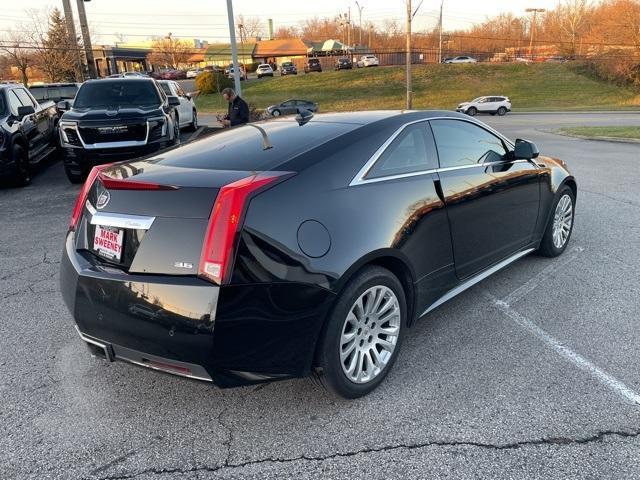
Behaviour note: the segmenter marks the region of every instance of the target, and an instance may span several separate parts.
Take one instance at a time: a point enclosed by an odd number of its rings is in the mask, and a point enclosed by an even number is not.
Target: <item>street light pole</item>
[[[439,21],[439,36],[438,63],[442,63],[442,41],[443,19],[443,6],[444,0],[442,0],[441,3]]]
[[[62,0],[63,8],[67,30],[68,36],[69,36],[70,48],[73,48],[77,60],[76,69],[76,74],[78,82],[84,80],[82,61],[77,39],[74,20],[70,0]]]
[[[537,13],[542,13],[547,10],[543,8],[527,8],[525,11],[528,13],[532,13],[532,20],[530,28],[530,45],[529,50],[530,58],[532,61],[534,57],[533,54],[533,50],[534,34],[536,27],[536,19]]]
[[[92,47],[84,3],[85,0],[77,0],[77,6],[83,40],[87,62],[88,70],[90,78],[97,78],[97,73]]]
[[[411,0],[406,0],[407,13],[406,22],[406,109],[412,109],[412,86],[411,43],[411,31],[412,13]]]
[[[355,3],[358,9],[359,13],[359,45],[362,46],[362,11],[364,8],[364,4],[362,7],[357,0]]]
[[[232,58],[234,77],[234,83],[235,91],[237,96],[241,96],[240,71],[239,72],[238,54],[235,31],[233,9],[232,0],[227,0],[227,8],[229,29],[230,39],[232,54]]]

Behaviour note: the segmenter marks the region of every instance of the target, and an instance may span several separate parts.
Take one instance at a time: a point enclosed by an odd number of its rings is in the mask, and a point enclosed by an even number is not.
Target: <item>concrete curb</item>
[[[603,136],[587,136],[583,135],[571,134],[564,132],[557,131],[545,130],[546,133],[550,133],[561,136],[576,138],[585,140],[604,141],[617,143],[640,144],[640,139],[628,138],[611,137]]]

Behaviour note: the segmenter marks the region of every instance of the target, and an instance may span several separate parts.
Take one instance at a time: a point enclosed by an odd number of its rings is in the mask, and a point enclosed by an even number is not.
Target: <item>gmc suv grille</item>
[[[110,142],[133,141],[145,141],[147,133],[147,126],[145,122],[139,124],[119,125],[107,126],[85,127],[81,126],[79,129],[82,138],[86,144],[94,144]]]

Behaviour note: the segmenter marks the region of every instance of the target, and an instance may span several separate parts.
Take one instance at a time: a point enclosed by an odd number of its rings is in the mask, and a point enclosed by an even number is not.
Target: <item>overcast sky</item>
[[[85,4],[92,34],[101,43],[113,43],[116,33],[123,35],[129,41],[141,40],[152,35],[165,35],[169,31],[175,36],[206,39],[213,41],[228,41],[226,0],[93,0]],[[358,13],[355,2],[332,0],[313,1],[295,0],[234,0],[234,15],[257,16],[265,20],[271,17],[274,21],[274,27],[296,25],[305,18],[316,16],[323,17],[334,17],[351,7],[352,20],[357,23]],[[449,29],[465,27],[501,12],[511,12],[522,15],[527,7],[553,8],[559,0],[444,0],[444,29]],[[62,10],[62,2],[58,0],[21,0],[17,2],[2,0],[4,4],[0,11],[0,30],[12,28],[27,20],[25,10],[30,9],[40,10],[57,6]],[[404,21],[405,4],[404,0],[358,0],[362,7],[362,22],[371,21],[380,24],[386,19],[393,18]],[[414,31],[429,28],[436,24],[440,0],[424,0],[415,19]],[[419,4],[419,0],[413,0],[414,8]]]

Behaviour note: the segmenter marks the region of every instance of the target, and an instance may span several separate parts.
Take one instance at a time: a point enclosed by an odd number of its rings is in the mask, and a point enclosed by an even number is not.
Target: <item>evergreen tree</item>
[[[66,25],[65,19],[59,9],[55,8],[51,12],[48,19],[49,27],[42,41],[42,46],[39,50],[38,61],[40,69],[47,75],[49,81],[53,82],[78,80],[76,76],[79,46],[77,42],[71,43]]]

